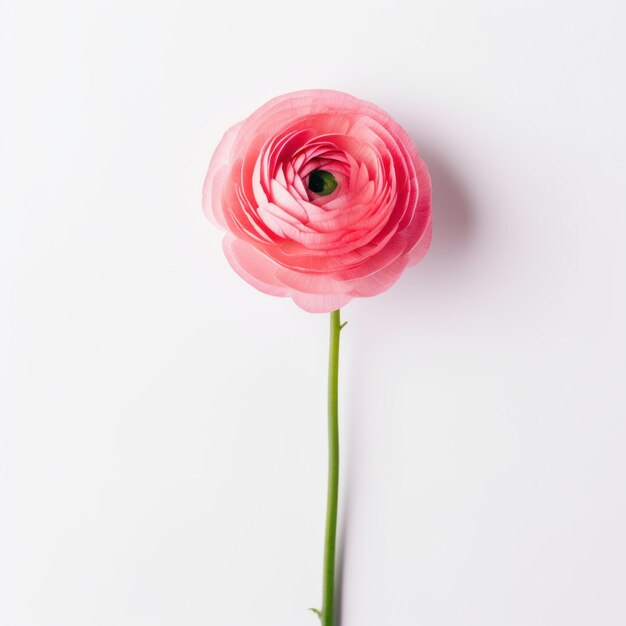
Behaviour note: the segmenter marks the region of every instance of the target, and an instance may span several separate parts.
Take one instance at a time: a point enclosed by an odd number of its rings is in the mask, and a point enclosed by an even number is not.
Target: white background
[[[624,286],[626,250],[625,4],[619,0],[579,1],[293,2],[3,1],[1,5],[1,164],[2,349],[0,625],[10,626],[316,626],[308,607],[319,605],[325,488],[325,397],[327,317],[304,313],[288,301],[259,294],[236,276],[221,255],[220,235],[200,213],[201,188],[208,161],[223,131],[276,94],[311,87],[336,88],[378,103],[411,133],[431,169],[434,186],[434,241],[429,255],[386,294],[346,306],[341,368],[342,495],[342,626],[621,626],[626,623],[626,296]]]

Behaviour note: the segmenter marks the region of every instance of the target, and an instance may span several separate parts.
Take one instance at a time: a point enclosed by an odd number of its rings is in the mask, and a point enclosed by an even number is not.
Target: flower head
[[[203,190],[203,211],[227,231],[223,244],[229,263],[242,278],[264,293],[291,297],[297,305],[310,312],[328,312],[339,308],[355,297],[373,296],[389,288],[407,267],[424,257],[431,239],[431,189],[429,173],[410,137],[395,121],[375,105],[338,91],[308,90],[275,97],[250,116],[226,132],[212,157]]]

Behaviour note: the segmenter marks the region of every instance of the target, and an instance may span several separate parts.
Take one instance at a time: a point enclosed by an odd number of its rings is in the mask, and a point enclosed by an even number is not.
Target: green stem
[[[338,377],[340,332],[343,326],[340,321],[340,310],[335,310],[330,315],[330,338],[328,384],[328,470],[327,503],[324,560],[323,579],[323,596],[321,614],[321,620],[322,626],[333,626],[334,618],[335,558],[338,502],[339,468],[338,397]]]

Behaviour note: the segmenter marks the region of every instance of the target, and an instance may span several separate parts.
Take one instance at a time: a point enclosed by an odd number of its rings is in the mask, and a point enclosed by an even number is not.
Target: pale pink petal
[[[298,306],[308,312],[313,313],[328,313],[339,309],[347,304],[353,297],[345,294],[314,295],[298,293],[294,293],[291,297]]]

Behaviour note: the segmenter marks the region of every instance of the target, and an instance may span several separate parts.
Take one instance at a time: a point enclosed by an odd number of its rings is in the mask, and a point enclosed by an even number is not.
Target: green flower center
[[[338,183],[332,173],[324,170],[314,170],[309,174],[308,181],[308,189],[317,195],[324,196],[331,194],[337,187]]]

